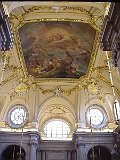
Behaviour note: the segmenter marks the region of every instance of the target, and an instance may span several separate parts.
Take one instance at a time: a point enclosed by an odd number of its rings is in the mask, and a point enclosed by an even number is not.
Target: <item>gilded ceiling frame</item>
[[[74,82],[72,83],[77,82],[84,81],[88,76],[89,78],[92,71],[95,59],[98,49],[99,45],[99,41],[100,31],[94,23],[90,23],[91,26],[95,29],[96,29],[96,34],[95,38],[92,52],[89,65],[87,73],[85,76],[78,78],[80,79],[67,78],[69,79],[64,78],[60,79],[62,78],[48,78],[50,79],[44,78],[39,78],[37,79],[31,76],[28,78],[30,78],[36,83],[52,81],[62,82],[62,81],[66,82],[70,83],[68,82]],[[27,72],[27,70],[24,59],[22,51],[22,48],[20,42],[20,38],[18,34],[18,29],[23,25],[26,23],[33,22],[50,21],[62,21],[79,22],[88,23],[87,21],[75,19],[54,19],[48,18],[50,19],[44,19],[28,20],[22,21],[15,29],[14,27],[14,32],[15,42],[17,49],[18,54],[21,66],[24,76],[24,78],[27,78],[29,76]]]
[[[81,83],[85,81],[85,80],[88,81],[93,78],[91,76],[91,75],[93,71],[93,67],[96,57],[99,46],[99,40],[101,28],[101,25],[99,28],[96,24],[96,20],[100,20],[103,22],[104,17],[102,16],[97,16],[91,15],[91,13],[83,8],[81,7],[70,7],[62,6],[64,11],[67,10],[87,15],[88,19],[88,20],[79,19],[55,18],[50,18],[36,19],[26,20],[26,16],[32,13],[37,10],[38,11],[47,9],[49,12],[53,10],[53,8],[48,6],[35,6],[26,10],[24,14],[18,14],[16,15],[10,14],[10,19],[12,26],[13,31],[15,40],[15,44],[17,49],[18,54],[20,63],[21,65],[21,69],[19,69],[19,73],[21,70],[23,73],[23,77],[20,78],[28,80],[28,77],[32,82],[33,86],[36,85],[42,92],[44,94],[51,92],[55,92],[52,90],[45,90],[38,85],[39,84],[45,82],[59,82],[74,83],[75,85],[72,90],[66,91],[61,90],[61,92],[66,94],[68,95],[75,91],[76,89],[79,90],[80,90],[85,86]],[[96,31],[96,33],[93,47],[89,64],[88,69],[86,75],[83,76],[78,79],[72,78],[39,78],[37,79],[32,76],[29,76],[27,72],[27,70],[24,59],[20,42],[20,38],[18,33],[18,29],[24,25],[25,23],[34,22],[39,22],[42,21],[63,21],[78,22],[87,23],[91,25]],[[18,20],[18,25],[16,26],[15,27],[14,20]],[[69,15],[69,12],[68,13]]]

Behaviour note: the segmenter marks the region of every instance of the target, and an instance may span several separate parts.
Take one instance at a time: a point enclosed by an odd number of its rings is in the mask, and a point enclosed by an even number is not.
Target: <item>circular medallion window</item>
[[[97,105],[92,105],[94,106],[89,107],[86,112],[86,118],[88,125],[89,125],[96,129],[99,129],[105,126],[107,122],[107,116],[105,112],[101,107]]]
[[[28,117],[28,113],[26,109],[23,105],[22,105],[19,104],[14,106],[9,110],[8,115],[8,122],[11,127],[17,128],[21,127],[27,123]]]

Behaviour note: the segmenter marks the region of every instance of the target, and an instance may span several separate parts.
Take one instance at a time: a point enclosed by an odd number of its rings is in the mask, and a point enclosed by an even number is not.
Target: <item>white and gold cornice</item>
[[[17,8],[17,9],[21,7],[22,5],[25,8],[27,8],[31,6],[44,6],[42,7],[47,6],[55,7],[62,6],[67,6],[72,7],[72,6],[76,7],[83,6],[81,7],[86,7],[89,11],[91,8],[92,7],[93,7],[99,10],[103,13],[105,10],[105,8],[107,4],[107,2],[69,2],[65,1],[67,2],[63,1],[62,2],[58,1],[60,2],[56,1],[57,2],[51,1],[52,2],[44,1],[26,1],[28,2],[24,1],[10,1],[12,2],[8,1],[10,2],[5,2],[9,12],[10,13]]]

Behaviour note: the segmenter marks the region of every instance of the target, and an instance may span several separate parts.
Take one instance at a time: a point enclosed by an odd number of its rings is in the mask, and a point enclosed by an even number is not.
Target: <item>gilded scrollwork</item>
[[[8,51],[3,51],[1,54],[3,62],[3,67],[1,75],[1,86],[4,85],[18,76],[19,71],[19,67],[17,67],[13,65],[11,65],[10,67],[9,62],[10,57],[8,55]],[[4,73],[9,70],[12,70],[12,75],[11,73],[8,77],[4,77]]]
[[[18,77],[18,72],[14,72],[13,74],[8,77],[4,80],[2,81],[2,85],[4,85],[8,83],[10,81]]]
[[[20,40],[17,30],[15,33],[14,31],[14,36],[17,49],[17,51],[18,53],[21,66],[23,69],[24,76],[26,79],[27,75],[27,68],[25,67],[25,63],[22,53],[21,55],[22,49],[20,42]]]
[[[77,85],[71,89],[67,90],[64,90],[60,88],[60,93],[66,94],[68,96],[77,90],[80,90],[78,91],[82,90],[82,87],[84,87],[80,84]],[[55,89],[45,89],[41,87],[38,85],[37,85],[39,90],[44,94],[55,93]]]
[[[62,10],[71,10],[75,12],[75,11],[84,13],[84,14],[88,15],[89,19],[90,20],[76,19],[71,19],[53,18],[35,19],[29,20],[25,20],[25,16],[35,11],[42,10],[53,10],[53,8],[48,6],[35,6],[26,10],[24,14],[20,15],[20,14],[16,16],[11,14],[10,17],[11,21],[15,19],[18,19],[19,22],[16,28],[13,24],[13,27],[15,39],[15,42],[19,56],[20,61],[21,65],[21,68],[26,79],[28,76],[27,69],[25,63],[22,52],[22,50],[20,42],[20,38],[18,33],[18,29],[26,23],[31,22],[49,21],[65,21],[78,22],[89,23],[96,31],[96,35],[94,43],[93,51],[92,52],[90,64],[88,70],[87,75],[89,78],[93,67],[93,66],[95,59],[95,58],[99,45],[100,28],[94,23],[99,19],[103,20],[103,18],[101,15],[100,17],[96,16],[92,16],[90,12],[81,7],[72,7],[60,6],[64,9]],[[70,79],[62,79],[62,80],[58,78],[57,80],[58,82],[63,81],[70,83],[68,82],[75,82],[84,81],[86,78],[86,76],[82,77],[80,77],[79,80],[75,79],[74,80]],[[39,82],[52,81],[56,81],[56,79],[41,79],[39,78],[38,80],[33,77],[30,76],[35,83]]]
[[[100,96],[101,92],[101,86],[100,86],[95,83],[91,83],[87,88],[88,93],[92,95],[98,95],[99,94]]]
[[[102,72],[100,71],[108,70],[108,66],[101,66],[103,67],[98,67],[93,69],[93,71],[95,71],[98,72],[96,71]]]
[[[2,70],[3,73],[4,70],[4,72],[8,71],[12,71],[12,73],[10,73],[10,75],[8,77],[2,78],[2,76],[1,75],[2,80],[1,78],[1,85],[4,85],[15,78],[18,77],[20,70],[20,68],[13,65],[10,66],[9,63],[9,57],[6,56],[8,55],[4,56],[6,55],[3,56],[4,58],[3,57],[4,61],[6,57],[6,61]],[[5,75],[4,74],[4,73],[1,74]]]
[[[104,16],[107,16],[108,15],[111,3],[110,1],[109,3],[106,7],[105,13]]]
[[[28,91],[30,87],[30,86],[27,80],[25,81],[24,82],[23,78],[19,78],[21,79],[18,79],[17,83],[13,86],[11,95],[10,96],[11,101],[15,96],[25,95]]]
[[[6,67],[6,70],[11,70],[17,72],[15,71],[19,72],[20,70],[20,68],[13,65],[9,66],[8,64]]]
[[[58,115],[61,116],[62,114],[62,116],[67,112],[64,110],[65,109],[58,106],[55,107],[51,107],[53,108],[49,110],[49,113],[53,115],[54,117],[54,115]]]
[[[106,79],[105,77],[100,74],[98,74],[97,77],[98,78],[100,79],[110,86],[111,86],[111,84],[110,80]],[[120,97],[120,92],[118,88],[114,85],[114,88],[115,90],[118,94]]]
[[[102,20],[103,22],[104,17],[102,16],[96,16],[95,14],[95,16],[90,13],[91,12],[82,7],[78,6],[34,6],[30,8],[25,11],[26,12],[22,14],[22,17],[26,17],[25,16],[34,12],[38,12],[37,11],[41,12],[45,12],[49,11],[49,13],[56,12],[63,12],[67,11],[68,13],[70,12],[71,14],[71,10],[73,12],[75,12],[80,14],[81,13],[86,15],[90,18],[94,20],[94,22],[97,20]],[[12,14],[9,16],[13,19],[20,19],[21,21],[21,16],[16,17]],[[94,17],[97,17],[97,19],[94,19]]]
[[[23,21],[22,20],[22,24],[18,25],[15,29],[14,27],[15,42],[17,49],[21,65],[21,70],[22,68],[25,78],[29,77],[28,76],[27,69],[25,63],[22,51],[21,43],[20,42],[20,38],[18,32],[19,27],[28,22],[32,22],[47,21],[66,21],[79,22],[83,22],[88,23],[85,21],[81,20],[77,20],[73,19],[75,20],[65,19],[39,19],[39,20]],[[89,76],[89,78],[92,71],[93,66],[95,59],[98,49],[99,45],[99,39],[100,33],[97,27],[93,25],[94,28],[98,30],[96,30],[96,35],[95,39],[92,53],[91,58],[90,64],[88,69],[87,76]],[[80,77],[78,81],[78,79],[71,80],[73,79],[60,79],[58,78],[57,80],[53,78],[52,80],[52,78],[48,80],[49,79],[34,79],[35,78],[31,76],[30,79],[31,77],[33,81],[35,80],[35,83],[39,82],[52,81],[65,81],[69,83],[70,82],[74,82],[72,83],[76,82],[83,81],[86,79],[86,76]]]
[[[43,11],[44,12],[48,10],[49,12],[53,12],[56,10],[54,9],[56,7],[51,6],[34,6],[25,11],[25,13],[21,16],[25,16],[29,14],[34,12],[35,11]],[[67,11],[65,10],[72,12],[70,11],[77,12],[81,12],[85,14],[90,17],[92,17],[92,14],[84,8],[82,7],[68,6],[60,6],[59,9],[60,7],[59,11],[63,11],[61,10],[65,11]],[[56,6],[57,9],[59,7],[57,6]]]
[[[99,95],[99,99],[104,103],[106,103],[105,97],[104,99],[103,96]]]
[[[36,83],[32,83],[31,86],[34,92],[36,90],[37,86],[37,84]]]
[[[76,12],[81,12],[81,13],[86,15],[89,17],[88,20],[78,19],[71,19],[53,18],[49,18],[26,20],[25,17],[26,16],[36,11],[41,11],[45,10],[52,11],[54,10],[54,8],[50,6],[35,6],[31,8],[30,8],[27,10],[21,16],[20,14],[16,16],[12,14],[11,13],[10,18],[13,28],[14,33],[16,48],[17,46],[17,51],[18,53],[21,66],[21,70],[23,71],[24,77],[24,78],[28,78],[29,77],[33,83],[33,84],[36,83],[38,88],[44,94],[49,93],[53,93],[54,91],[54,89],[44,89],[38,85],[38,83],[47,82],[64,82],[64,81],[68,83],[77,83],[76,86],[69,90],[62,90],[61,88],[61,93],[68,95],[69,95],[75,91],[77,90],[81,90],[83,87],[83,85],[81,83],[85,81],[91,77],[91,73],[93,72],[93,66],[96,58],[97,50],[98,52],[99,42],[100,32],[101,28],[96,25],[96,21],[99,20],[103,21],[103,16],[95,16],[85,9],[81,7],[75,7],[59,6],[63,9],[60,10],[61,12],[66,10]],[[84,76],[79,78],[79,79],[61,78],[63,79],[57,78],[48,78],[50,79],[40,78],[38,79],[28,75],[27,69],[25,63],[22,51],[21,43],[20,42],[20,38],[18,33],[18,29],[26,23],[31,22],[38,22],[42,21],[64,21],[79,22],[88,23],[96,30],[96,34],[94,42],[94,44],[92,52],[91,59],[88,69],[87,74]],[[14,23],[14,19],[17,19],[19,22],[17,26],[15,27]]]
[[[88,94],[95,95],[100,95],[102,91],[101,86],[100,87],[99,82],[92,77],[91,78],[91,79],[86,81],[86,85],[84,85],[84,89],[86,90]]]
[[[10,56],[9,56],[7,52],[9,51],[2,51],[1,55],[2,57],[2,61],[5,62],[4,66],[5,64],[4,69],[5,71],[10,70],[14,71],[15,73],[16,71],[17,69],[17,73],[18,72],[20,68],[17,66],[17,67],[14,65],[9,65]]]

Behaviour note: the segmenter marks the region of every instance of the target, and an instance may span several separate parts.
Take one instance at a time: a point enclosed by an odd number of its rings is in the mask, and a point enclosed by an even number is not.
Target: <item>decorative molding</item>
[[[18,68],[15,72],[4,80],[2,82],[1,86],[5,85],[6,84],[10,81],[18,77],[19,73],[20,72],[16,72],[18,71]]]
[[[21,66],[21,70],[23,71],[24,77],[25,78],[29,77],[29,79],[31,79],[34,83],[51,82],[57,82],[78,83],[81,81],[83,81],[87,78],[89,78],[93,68],[94,63],[99,46],[99,40],[100,32],[100,28],[98,28],[98,27],[94,22],[94,18],[87,21],[80,19],[65,19],[59,18],[61,19],[56,18],[52,19],[52,18],[30,20],[24,20],[20,18],[20,22],[17,27],[14,27],[14,24],[13,27],[14,35],[15,39],[15,43],[16,45],[19,58]],[[96,35],[95,38],[92,52],[91,57],[90,63],[89,66],[88,71],[86,75],[81,77],[78,79],[66,78],[68,79],[64,78],[49,78],[51,79],[43,78],[34,78],[33,76],[29,75],[28,74],[24,58],[22,51],[21,43],[20,42],[20,38],[18,33],[18,29],[26,23],[33,22],[41,22],[43,21],[64,21],[77,22],[81,22],[90,24],[96,31]]]
[[[103,78],[102,74],[98,74],[97,77],[98,78],[103,81],[110,86],[111,86],[111,82],[104,77]],[[114,87],[114,88],[118,95],[120,96],[120,92],[118,88],[115,86]]]
[[[104,17],[107,16],[109,12],[110,6],[111,3],[110,3],[106,6],[106,10],[104,16]]]
[[[86,91],[89,93],[87,94],[94,95],[101,95],[102,91],[101,85],[100,87],[97,83],[98,82],[94,82],[90,81],[92,82],[87,86]]]
[[[56,115],[60,116],[64,116],[66,112],[63,107],[62,109],[60,106],[56,106],[56,107],[53,108],[53,107],[49,110],[49,114],[53,114],[51,115],[55,116],[53,115],[58,116]]]
[[[11,101],[15,96],[19,96],[24,94],[24,95],[29,91],[27,90],[31,87],[30,86],[27,81],[25,83],[22,78],[20,79],[19,79],[17,83],[13,86],[12,91],[12,93],[10,97]]]
[[[30,146],[34,146],[37,147],[38,145],[38,143],[36,142],[31,141],[29,144]]]
[[[48,13],[58,12],[62,13],[66,12],[70,13],[74,12],[72,13],[79,13],[79,14],[81,13],[87,15],[90,19],[91,17],[91,19],[95,16],[91,14],[90,11],[89,11],[82,7],[78,6],[34,6],[30,8],[24,11],[26,12],[21,15],[24,17],[28,15],[28,14],[37,13],[41,13],[45,12],[43,13],[47,12],[46,13],[50,12]],[[10,16],[12,19],[17,18],[15,19],[20,19],[20,16],[16,16],[11,13]],[[102,20],[104,19],[104,16],[97,16],[97,19]]]
[[[66,94],[68,96],[77,90],[81,90],[83,86],[80,84],[77,85],[71,89],[67,90],[64,90],[60,88],[60,93]],[[55,95],[55,89],[45,89],[45,90],[41,87],[38,85],[37,84],[38,89],[44,94],[54,93]]]
[[[75,145],[76,149],[80,147],[80,146],[85,147],[86,144],[83,142],[79,142],[79,141],[75,143]]]

